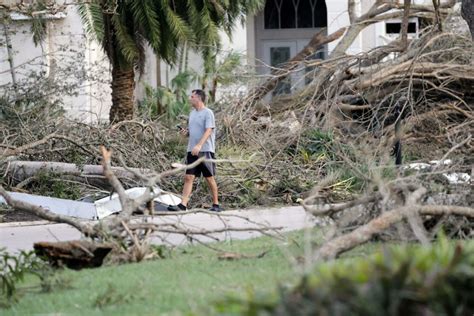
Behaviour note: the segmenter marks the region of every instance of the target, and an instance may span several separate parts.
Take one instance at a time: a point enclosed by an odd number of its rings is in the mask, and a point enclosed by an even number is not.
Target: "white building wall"
[[[327,11],[328,21],[328,34],[332,34],[341,28],[349,26],[350,24],[347,6],[348,0],[326,0]],[[362,38],[360,34],[354,41],[347,51],[347,53],[351,54],[355,54],[361,52],[362,48]],[[339,39],[328,44],[328,49],[329,55],[341,39],[341,36]],[[356,0],[356,13],[360,15],[361,9],[361,2]]]
[[[13,56],[14,69],[17,80],[25,79],[25,75],[27,74],[29,67],[26,65],[30,65],[39,71],[40,71],[45,60],[42,56],[43,55],[41,47],[34,47],[33,40],[30,30],[30,24],[24,21],[15,21],[9,25],[9,34],[11,45],[11,49]],[[4,85],[12,82],[10,65],[8,59],[8,51],[5,43],[0,49],[0,85]],[[3,43],[4,41],[3,26],[1,34]]]
[[[66,6],[66,11],[47,18],[46,23],[47,30],[45,39],[40,45],[35,46],[30,28],[31,23],[28,17],[20,14],[13,13],[10,28],[10,33],[16,77],[18,82],[27,79],[31,71],[39,72],[44,71],[46,75],[44,80],[60,80],[62,84],[67,83],[72,85],[77,84],[79,78],[96,77],[96,79],[82,81],[75,91],[54,96],[62,99],[63,107],[70,118],[88,123],[107,120],[111,104],[110,87],[110,76],[109,63],[97,43],[87,39],[75,6]],[[0,50],[0,85],[4,85],[12,82],[11,71],[6,47],[2,46]],[[61,69],[76,67],[71,76],[63,78],[61,74]]]
[[[69,51],[71,55],[77,54],[78,58],[77,65],[81,70],[85,70],[92,78],[81,83],[81,86],[77,89],[78,95],[74,96],[65,95],[63,100],[65,109],[71,118],[86,122],[93,122],[107,120],[111,104],[111,94],[110,82],[111,78],[108,60],[97,43],[87,38],[85,34],[81,21],[76,8],[72,6],[67,6],[67,18],[59,20],[53,20],[49,22],[49,26],[48,33],[49,41],[48,45],[51,55],[59,67],[67,67],[71,60],[61,60],[61,53],[55,53],[62,50],[64,46],[68,47]],[[71,78],[71,80],[77,80],[77,78]]]
[[[348,54],[356,54],[363,51],[367,51],[377,46],[386,44],[390,38],[385,35],[385,22],[379,22],[368,26],[364,29],[354,41],[347,51]],[[348,12],[348,0],[326,0],[328,23],[328,27],[327,34],[331,34],[343,27],[348,27],[350,24]],[[247,43],[249,62],[253,63],[259,54],[256,50],[256,41],[258,41],[258,35],[255,34],[257,27],[255,21],[255,17],[249,17],[247,20]],[[376,0],[356,0],[356,15],[359,16],[366,13],[372,6]],[[432,0],[411,0],[414,5],[425,5],[432,6]],[[329,55],[343,37],[328,44]],[[441,0],[441,3],[446,3],[450,0]],[[402,4],[404,0],[397,0]]]

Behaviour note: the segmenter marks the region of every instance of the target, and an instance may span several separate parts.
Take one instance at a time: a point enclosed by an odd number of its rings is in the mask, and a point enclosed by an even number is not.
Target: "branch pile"
[[[429,240],[442,225],[450,224],[453,228],[448,233],[465,238],[472,237],[473,226],[471,202],[472,190],[470,183],[452,185],[441,179],[443,173],[461,171],[472,175],[474,144],[474,45],[469,37],[443,30],[443,21],[454,1],[437,7],[412,5],[406,0],[404,7],[396,2],[377,1],[366,13],[358,17],[351,11],[352,23],[327,60],[294,59],[273,73],[271,77],[255,88],[243,99],[221,115],[225,126],[224,138],[231,143],[261,151],[274,163],[285,161],[291,170],[295,159],[309,160],[310,173],[317,173],[317,184],[304,201],[313,207],[315,215],[330,218],[335,225],[327,245],[323,246],[318,257],[327,259],[383,233],[394,235],[398,238],[416,238],[422,241]],[[346,51],[360,32],[369,24],[398,17],[402,19],[402,33],[399,40],[357,55],[347,55]],[[287,77],[302,71],[307,67],[313,67],[309,74],[311,83],[298,92],[274,98],[269,104],[263,97]],[[395,151],[400,153],[403,144],[403,154],[396,160],[423,161],[454,159],[454,164],[448,167],[441,164],[431,170],[412,171],[409,164],[403,167],[395,167],[391,155]],[[424,28],[417,38],[408,39],[407,30],[409,17],[420,17]],[[335,197],[346,202],[333,204],[334,191],[344,186],[346,194]],[[283,164],[277,167],[278,172],[285,172]],[[452,195],[452,199],[446,201],[445,195]],[[298,173],[304,178],[306,169]],[[333,39],[336,33],[327,37]],[[408,228],[400,222],[409,224]]]

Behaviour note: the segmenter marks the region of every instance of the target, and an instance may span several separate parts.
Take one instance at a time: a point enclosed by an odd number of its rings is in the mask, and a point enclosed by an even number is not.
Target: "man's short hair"
[[[198,95],[203,103],[204,101],[205,103],[206,96],[205,92],[203,90],[199,89],[194,89],[196,90],[192,90],[192,93]]]

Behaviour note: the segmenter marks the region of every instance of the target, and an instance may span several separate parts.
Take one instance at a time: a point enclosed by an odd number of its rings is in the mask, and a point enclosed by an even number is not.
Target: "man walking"
[[[190,98],[190,102],[193,108],[189,116],[188,129],[181,129],[180,133],[189,137],[187,151],[186,164],[191,164],[203,156],[206,159],[215,159],[215,121],[213,112],[205,106],[205,100],[206,96],[203,90],[197,89],[192,91]],[[202,174],[208,183],[212,196],[213,204],[209,211],[219,212],[223,209],[219,206],[218,195],[218,190],[215,178],[215,173],[216,167],[214,162],[207,161],[201,163],[194,167],[186,170],[181,204],[175,205],[170,205],[168,208],[169,211],[182,211],[186,210],[193,187],[194,179]]]

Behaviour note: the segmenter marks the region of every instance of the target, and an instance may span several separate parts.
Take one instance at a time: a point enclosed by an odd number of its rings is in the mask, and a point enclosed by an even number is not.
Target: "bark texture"
[[[131,120],[134,116],[134,98],[135,76],[133,67],[122,69],[115,65],[112,72],[112,106],[110,110],[109,119],[111,123],[114,123],[126,120]]]

